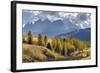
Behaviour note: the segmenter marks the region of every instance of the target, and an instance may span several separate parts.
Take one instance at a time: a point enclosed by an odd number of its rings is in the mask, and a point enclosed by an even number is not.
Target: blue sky
[[[53,11],[42,11],[26,10],[22,10],[22,21],[23,29],[23,33],[27,33],[30,29],[33,33],[33,34],[37,35],[39,33],[43,33],[49,35],[50,35],[50,36],[55,34],[55,35],[60,33],[69,32],[75,29],[81,29],[90,28],[91,24],[91,15],[90,13],[74,12],[69,12]],[[31,24],[33,25],[30,25]],[[50,27],[52,28],[49,28]],[[47,31],[49,32],[46,32]]]

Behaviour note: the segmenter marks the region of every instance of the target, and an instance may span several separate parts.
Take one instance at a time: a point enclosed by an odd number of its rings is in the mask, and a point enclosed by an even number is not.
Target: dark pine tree
[[[45,47],[46,45],[47,47],[47,43],[48,39],[46,35],[44,38]]]
[[[41,33],[40,35],[39,33],[38,38],[38,45],[42,46],[46,45],[44,43],[44,40]]]
[[[31,31],[29,31],[28,34],[28,44],[33,44],[33,37]]]
[[[47,47],[48,49],[52,50],[51,44],[49,43],[48,42]]]

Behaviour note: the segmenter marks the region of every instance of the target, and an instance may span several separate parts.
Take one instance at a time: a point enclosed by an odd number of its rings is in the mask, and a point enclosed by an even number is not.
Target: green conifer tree
[[[33,39],[32,32],[30,30],[28,33],[28,44],[33,44]]]

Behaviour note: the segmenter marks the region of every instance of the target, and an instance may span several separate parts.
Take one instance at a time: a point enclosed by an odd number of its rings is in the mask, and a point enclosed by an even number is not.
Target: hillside
[[[77,38],[81,40],[90,41],[91,39],[90,35],[91,37],[91,29],[89,28],[85,28],[87,29],[82,29],[73,31],[68,33],[63,33],[56,36],[56,38]]]
[[[25,44],[23,44],[23,62],[39,62],[48,61],[52,61],[56,60],[54,61],[59,60],[64,60],[65,58],[65,57],[53,52],[47,48],[45,47],[33,45]]]

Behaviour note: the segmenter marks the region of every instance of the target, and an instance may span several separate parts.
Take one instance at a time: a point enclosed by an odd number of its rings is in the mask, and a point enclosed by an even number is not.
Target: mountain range
[[[26,23],[23,29],[23,35],[26,35],[27,34],[29,30],[33,33],[34,36],[38,36],[39,32],[40,33],[44,35],[47,35],[49,37],[53,37],[59,34],[64,33],[70,32],[75,30],[79,29],[79,27],[75,25],[68,20],[66,20],[66,24],[61,20],[57,20],[53,22],[51,22],[51,21],[47,19],[43,21],[41,20],[36,21],[34,24],[32,22],[28,22],[27,25]]]
[[[65,24],[64,21],[60,20],[57,20],[52,22],[48,19],[46,19],[43,21],[40,19],[33,24],[32,22],[27,22],[29,23],[25,24],[24,28],[22,29],[23,33],[23,35],[27,35],[28,32],[31,31],[34,37],[35,35],[37,37],[40,32],[44,37],[45,35],[48,36],[50,38],[55,38],[53,37],[60,38],[64,38],[71,37],[78,38],[82,40],[90,40],[91,31],[90,33],[91,29],[90,28],[82,29],[78,26],[74,24],[69,20],[68,21],[67,19]]]
[[[77,38],[81,40],[90,41],[91,39],[91,29],[89,28],[85,28],[87,29],[82,29],[74,31],[67,33],[63,33],[56,36],[56,38]]]

